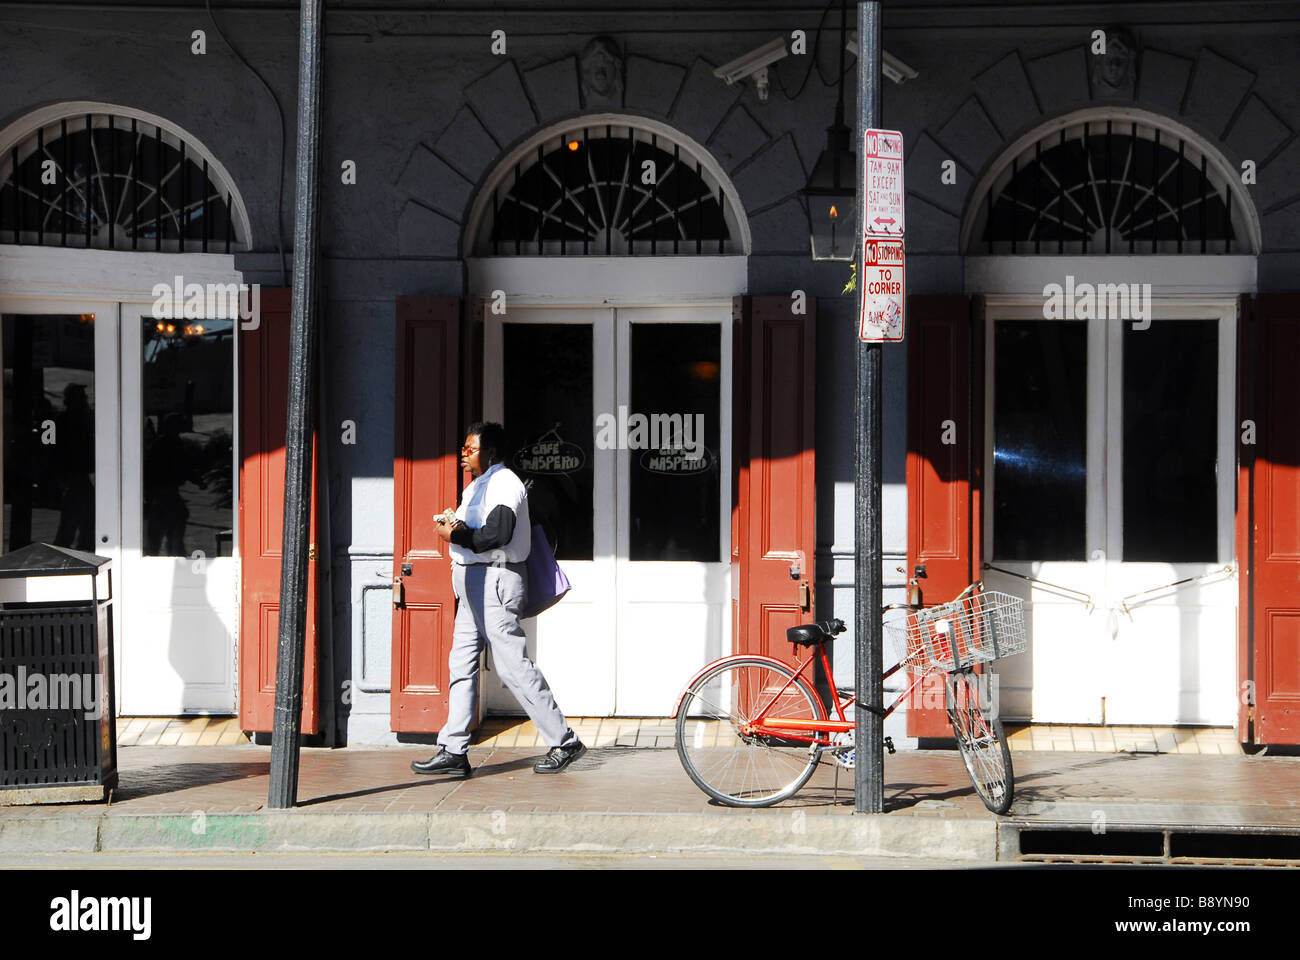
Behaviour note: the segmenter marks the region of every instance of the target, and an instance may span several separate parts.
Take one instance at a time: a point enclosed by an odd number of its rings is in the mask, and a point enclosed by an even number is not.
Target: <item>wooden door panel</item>
[[[1255,306],[1254,417],[1257,433],[1254,457],[1253,601],[1255,706],[1255,741],[1265,744],[1300,744],[1300,381],[1294,369],[1300,354],[1300,294],[1258,296]]]
[[[240,394],[240,559],[241,581],[239,670],[240,678],[240,724],[243,731],[272,731],[278,646],[284,499],[285,445],[290,326],[290,289],[262,290],[261,315],[257,328],[239,330]],[[303,702],[301,733],[319,733],[318,687],[319,683],[317,560],[309,559]],[[310,542],[315,545],[319,502],[315,452],[313,448],[313,482]]]
[[[735,364],[747,388],[735,418],[737,498],[732,522],[741,528],[732,553],[740,559],[737,652],[761,654],[795,662],[794,650],[785,640],[785,628],[813,619],[812,589],[815,542],[815,464],[814,443],[816,303],[808,300],[806,314],[794,314],[789,296],[741,298],[741,330]]]
[[[978,569],[979,519],[978,506],[979,474],[971,444],[981,442],[980,405],[971,393],[972,342],[969,299],[964,296],[912,296],[908,303],[908,448],[906,470],[908,497],[908,577],[917,577],[923,603],[928,606],[950,601],[976,578]],[[953,736],[944,709],[925,709],[909,704],[907,715],[908,736],[936,738]],[[943,443],[946,420],[954,421],[956,443]],[[924,567],[924,577],[918,576],[918,567]]]
[[[457,505],[460,437],[457,423],[460,361],[460,301],[454,298],[402,297],[397,302],[394,504],[395,510],[394,581],[400,581],[402,603],[393,610],[391,711],[392,729],[398,732],[433,732],[441,729],[447,714],[448,659],[455,614],[447,546],[438,537],[432,516]]]

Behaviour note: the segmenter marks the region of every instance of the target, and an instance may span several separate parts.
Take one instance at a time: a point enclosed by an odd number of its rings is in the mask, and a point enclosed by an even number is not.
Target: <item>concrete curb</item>
[[[298,811],[262,811],[247,814],[177,815],[110,814],[80,817],[0,817],[0,853],[220,851],[380,851],[604,853],[720,853],[918,857],[989,863],[997,857],[997,824],[994,820],[875,816],[775,816],[760,813],[712,814],[571,813],[545,812],[314,813]]]

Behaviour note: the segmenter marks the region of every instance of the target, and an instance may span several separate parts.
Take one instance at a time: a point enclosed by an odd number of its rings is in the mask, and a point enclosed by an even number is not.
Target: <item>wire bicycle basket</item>
[[[909,666],[920,669],[937,669],[949,672],[1024,652],[1028,648],[1022,598],[995,591],[978,591],[954,601],[907,614],[905,630],[906,653],[902,660]]]

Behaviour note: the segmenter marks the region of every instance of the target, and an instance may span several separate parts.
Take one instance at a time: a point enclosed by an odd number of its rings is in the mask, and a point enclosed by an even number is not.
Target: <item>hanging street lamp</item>
[[[851,146],[851,132],[844,122],[844,58],[846,34],[846,4],[842,2],[839,87],[834,124],[827,129],[827,148],[820,154],[803,194],[807,198],[811,229],[810,234],[813,261],[851,261],[855,259],[857,243],[856,214],[856,183],[857,157]]]

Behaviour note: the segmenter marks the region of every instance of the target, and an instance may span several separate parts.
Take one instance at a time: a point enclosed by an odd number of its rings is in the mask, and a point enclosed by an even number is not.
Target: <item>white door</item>
[[[730,309],[714,307],[626,308],[617,311],[617,400],[612,419],[628,411],[627,441],[617,450],[616,631],[616,701],[619,715],[667,716],[686,679],[706,663],[723,655],[730,635],[729,584],[731,426],[727,399],[731,396]],[[638,426],[647,436],[637,439]]]
[[[562,709],[569,715],[601,716],[614,714],[615,531],[609,520],[614,514],[614,453],[596,447],[591,427],[596,413],[611,400],[614,388],[614,334],[613,309],[512,309],[507,317],[486,313],[484,418],[504,423],[512,450],[505,463],[533,486],[528,499],[533,520],[544,525],[573,588],[568,595],[542,617],[523,622],[529,637],[529,652],[547,678]],[[486,673],[482,687],[487,710],[518,714],[520,707],[500,681]]]
[[[229,319],[154,319],[149,305],[123,304],[121,328],[121,605],[120,712],[125,715],[233,712],[237,610],[237,571],[234,557],[236,488],[234,395],[236,322]]]
[[[506,464],[533,484],[529,509],[556,542],[557,557],[573,583],[573,591],[557,606],[526,625],[532,654],[555,690],[557,701],[569,715],[667,715],[683,681],[728,644],[730,457],[730,308],[719,306],[666,308],[512,307],[507,317],[486,312],[484,416],[504,423],[513,448]],[[514,714],[520,708],[499,682],[484,684],[487,709]]]
[[[118,303],[98,300],[59,300],[0,297],[0,361],[3,365],[3,418],[0,422],[0,476],[4,505],[2,553],[36,542],[44,542],[104,556],[113,561],[113,596],[120,597],[118,379]],[[114,637],[121,638],[118,608],[114,604]]]
[[[1169,299],[1154,304],[1154,318],[1146,330],[1117,319],[1044,319],[1042,306],[991,308],[986,329],[986,513],[984,555],[993,568],[983,573],[988,586],[1026,597],[1031,634],[1031,652],[999,664],[1002,713],[1039,722],[1133,724],[1232,724],[1235,713],[1236,585],[1232,573],[1234,304]]]

